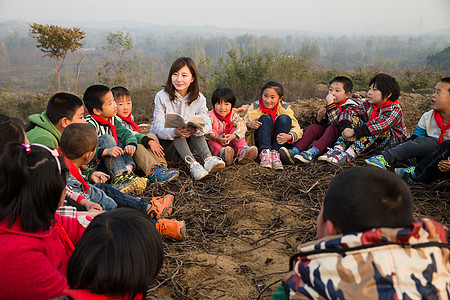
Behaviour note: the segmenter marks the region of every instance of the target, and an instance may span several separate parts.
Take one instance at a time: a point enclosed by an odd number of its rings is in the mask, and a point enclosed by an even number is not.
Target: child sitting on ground
[[[282,283],[272,299],[408,299],[447,299],[450,292],[450,266],[448,258],[450,254],[445,226],[429,219],[413,222],[413,198],[406,184],[392,173],[377,168],[359,167],[347,170],[336,176],[330,183],[319,214],[317,218],[317,240],[300,245],[297,253],[290,259],[290,272],[283,276]]]
[[[382,151],[380,155],[377,155],[365,160],[367,164],[379,167],[385,169],[396,162],[415,157],[422,158],[433,150],[437,145],[450,138],[450,77],[444,77],[435,86],[431,100],[431,110],[423,114],[418,123],[412,136],[404,142],[392,148]]]
[[[386,74],[379,74],[370,80],[367,98],[361,105],[348,107],[341,115],[339,121],[339,128],[341,135],[338,139],[334,147],[318,159],[324,160],[336,164],[340,164],[348,162],[371,146],[373,146],[380,151],[395,146],[408,138],[408,133],[405,126],[401,106],[397,99],[400,97],[400,88],[396,80],[392,77]]]
[[[147,289],[162,267],[164,255],[162,243],[154,227],[143,214],[131,209],[120,208],[104,214],[94,219],[84,233],[68,263],[67,274],[67,280],[70,288],[63,291],[66,296],[58,299],[71,299],[75,300],[88,299],[125,299],[129,300],[136,299],[146,299]]]
[[[166,236],[182,240],[185,238],[185,226],[184,221],[169,220],[164,218],[171,214],[173,195],[167,195],[161,198],[156,197],[149,201],[124,194],[105,182],[109,179],[109,175],[102,172],[93,172],[93,170],[84,170],[88,174],[87,178],[83,177],[81,173],[82,165],[88,164],[95,154],[98,142],[98,137],[95,130],[87,124],[70,124],[63,132],[61,139],[61,150],[65,157],[65,161],[68,167],[69,171],[67,175],[67,183],[74,191],[79,193],[87,198],[91,201],[101,205],[106,212],[117,207],[127,207],[136,209],[148,214],[155,222],[160,234]]]
[[[208,144],[213,155],[218,156],[225,161],[226,165],[231,165],[235,157],[238,157],[238,163],[247,163],[254,160],[258,154],[258,149],[254,146],[249,147],[246,142],[245,137],[247,129],[245,123],[239,115],[232,110],[236,102],[236,97],[230,88],[218,88],[213,93],[211,98],[213,109],[208,112],[210,116],[212,127],[212,132],[207,134]]]
[[[338,122],[340,114],[348,107],[354,105],[360,105],[359,99],[354,99],[350,98],[353,87],[353,83],[348,77],[342,76],[337,76],[330,81],[328,94],[326,98],[326,105],[318,110],[314,123],[307,128],[300,139],[295,143],[292,149],[284,147],[280,147],[280,155],[283,162],[292,164],[301,162],[306,163],[310,163],[316,157],[325,153],[326,149],[334,144],[339,136]],[[307,148],[314,142],[310,148]]]
[[[86,89],[83,98],[87,113],[86,122],[90,125],[94,127],[99,137],[99,144],[95,154],[95,158],[100,160],[100,165],[96,168],[105,169],[111,176],[112,182],[120,191],[128,194],[132,192],[140,193],[147,187],[148,179],[139,177],[131,172],[134,170],[135,164],[132,157],[137,147],[137,141],[133,134],[115,118],[117,111],[117,106],[111,90],[107,87],[103,85],[92,85]]]
[[[164,149],[159,143],[158,138],[153,134],[145,135],[134,121],[134,118],[132,114],[132,100],[129,91],[123,87],[119,86],[111,89],[111,91],[117,104],[117,112],[116,119],[124,125],[127,129],[131,131],[136,138],[138,143],[136,150],[133,157],[137,165],[144,173],[148,175],[148,178],[151,183],[158,182],[169,181],[177,177],[179,174],[178,170],[174,169],[168,169],[166,160],[164,157]]]
[[[279,170],[283,169],[279,151],[282,146],[295,143],[302,135],[302,130],[299,125],[289,104],[283,101],[284,95],[284,90],[282,84],[276,81],[267,81],[261,90],[260,99],[252,103],[247,112],[244,118],[247,126],[247,141],[248,145],[256,145],[260,152],[260,166]]]

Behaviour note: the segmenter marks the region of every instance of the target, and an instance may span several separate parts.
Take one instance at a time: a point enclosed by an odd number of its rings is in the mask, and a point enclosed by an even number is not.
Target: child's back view
[[[377,168],[361,167],[350,169],[336,176],[329,185],[317,222],[317,235],[319,240],[303,244],[298,247],[299,252],[291,258],[290,272],[283,277],[282,284],[272,299],[323,299],[447,299],[450,292],[450,266],[448,258],[450,254],[446,229],[440,224],[428,218],[412,223],[413,198],[406,184],[392,173]]]

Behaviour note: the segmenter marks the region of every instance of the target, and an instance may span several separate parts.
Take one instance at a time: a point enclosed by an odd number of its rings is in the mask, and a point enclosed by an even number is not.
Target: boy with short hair
[[[305,163],[309,163],[318,156],[324,154],[328,147],[332,146],[336,141],[339,136],[338,122],[340,114],[348,107],[361,104],[358,94],[352,97],[353,84],[350,78],[343,76],[337,76],[330,81],[328,94],[326,98],[326,102],[325,106],[319,109],[313,123],[306,130],[298,141],[294,145],[291,150],[283,146],[280,150],[280,154],[283,162],[292,164],[301,162]],[[320,156],[319,161],[324,158]]]
[[[117,207],[127,207],[137,209],[147,214],[154,222],[161,235],[183,240],[186,234],[184,221],[169,220],[164,218],[172,212],[172,205],[173,195],[167,195],[163,197],[155,197],[150,201],[133,197],[129,195],[122,193],[106,183],[110,176],[102,172],[91,170],[86,170],[88,175],[85,178],[81,173],[82,166],[88,164],[94,156],[98,142],[98,138],[97,133],[93,127],[87,124],[72,124],[63,131],[61,138],[61,150],[65,157],[65,161],[69,171],[67,174],[67,184],[76,192],[84,196],[92,201],[101,205],[105,211],[113,209]]]
[[[61,134],[65,127],[72,123],[85,123],[83,102],[78,96],[71,94],[62,92],[53,95],[49,100],[46,110],[40,114],[35,114],[28,117],[29,122],[26,126],[27,136],[31,144],[32,143],[38,143],[50,147],[57,148],[59,145]]]
[[[317,222],[317,232],[318,240],[303,244],[298,247],[299,252],[292,257],[290,263],[290,272],[283,276],[282,282],[272,299],[374,299],[447,299],[450,292],[450,266],[448,258],[450,254],[445,226],[429,219],[413,222],[413,198],[406,184],[392,173],[377,168],[359,167],[347,170],[336,176],[329,185]]]
[[[396,162],[415,157],[423,157],[429,153],[439,144],[446,140],[450,139],[450,77],[444,77],[436,85],[433,92],[431,100],[431,110],[423,114],[418,123],[412,136],[404,142],[392,148],[382,151],[380,155],[377,155],[365,160],[367,164],[385,169]]]
[[[159,143],[158,138],[153,134],[145,135],[134,121],[134,118],[132,114],[132,101],[130,93],[127,89],[121,86],[118,86],[111,89],[111,91],[117,104],[117,112],[116,119],[130,131],[135,137],[138,143],[136,150],[133,157],[138,167],[147,175],[149,180],[151,183],[158,182],[169,181],[175,178],[179,175],[179,171],[175,169],[168,169],[166,160],[164,157],[164,149]]]
[[[112,184],[118,187],[121,192],[128,193],[132,192],[141,193],[146,187],[149,179],[139,177],[132,173],[135,164],[132,158],[137,146],[137,140],[129,130],[116,120],[117,106],[111,90],[107,87],[103,85],[92,85],[86,89],[83,96],[83,100],[86,107],[86,123],[92,126],[96,131],[99,139],[97,149],[94,157],[100,160],[100,168],[105,168],[112,178]]]

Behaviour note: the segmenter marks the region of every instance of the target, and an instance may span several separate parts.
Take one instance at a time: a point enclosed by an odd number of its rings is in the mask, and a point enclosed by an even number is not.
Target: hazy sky
[[[27,0],[0,0],[0,20],[17,20],[50,24],[55,24],[56,19],[82,23],[88,21],[131,20],[164,25],[187,25],[198,26],[209,25],[221,27],[232,27],[262,29],[295,29],[335,34],[362,33],[407,34],[419,34],[438,29],[450,28],[450,0],[260,0],[224,0],[220,1],[208,0],[165,0],[159,1],[145,0]]]

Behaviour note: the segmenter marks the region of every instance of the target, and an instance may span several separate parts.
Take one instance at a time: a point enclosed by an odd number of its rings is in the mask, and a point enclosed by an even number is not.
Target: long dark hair
[[[187,57],[178,57],[173,63],[170,69],[168,77],[166,82],[164,86],[165,91],[168,93],[171,101],[175,100],[175,88],[172,83],[172,79],[171,78],[173,74],[179,71],[182,67],[187,66],[191,73],[193,78],[193,82],[189,85],[188,90],[188,106],[199,97],[199,93],[198,72],[196,66],[194,62],[191,58]]]

